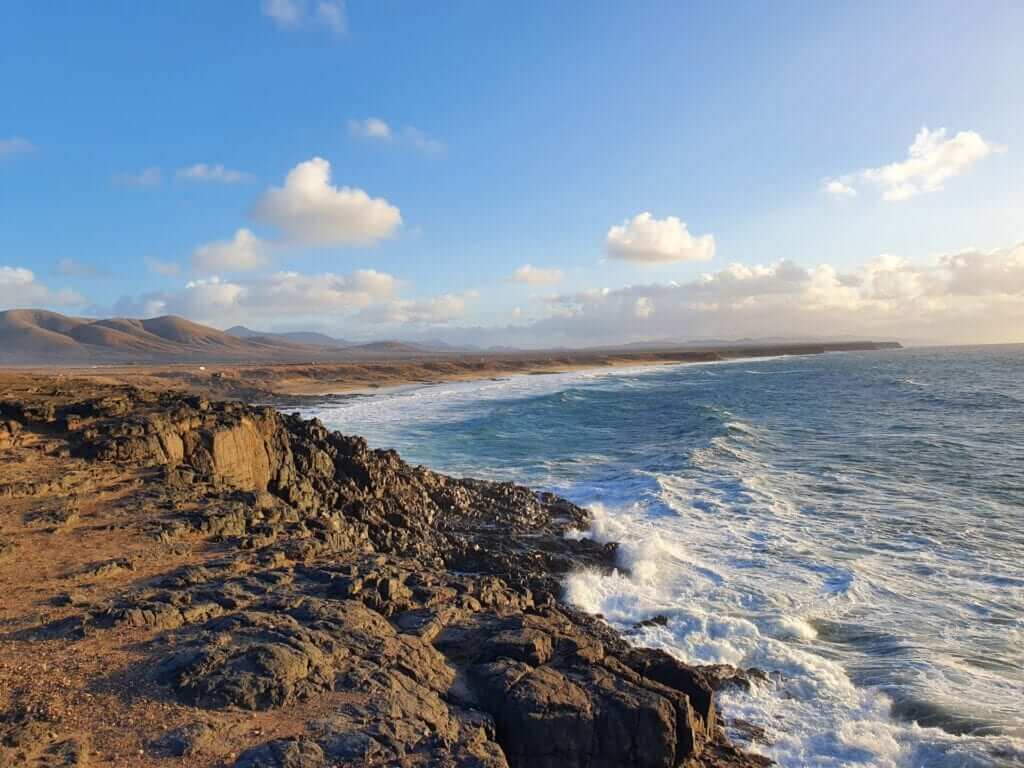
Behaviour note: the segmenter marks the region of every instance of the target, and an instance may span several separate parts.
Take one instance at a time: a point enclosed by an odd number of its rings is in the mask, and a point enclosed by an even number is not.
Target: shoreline
[[[277,400],[374,394],[386,388],[499,378],[512,375],[547,375],[592,370],[610,370],[624,367],[723,362],[771,357],[813,355],[831,352],[875,351],[901,348],[897,343],[868,341],[830,344],[743,345],[731,347],[705,348],[684,347],[653,351],[566,351],[380,359],[368,361],[343,361],[260,363],[140,363],[135,365],[64,367],[58,372],[46,367],[0,368],[0,385],[23,378],[43,376],[61,381],[78,380],[96,385],[133,385],[148,389],[184,391],[219,399],[239,399],[249,402],[273,402]]]
[[[283,411],[290,408],[308,409],[354,399],[393,396],[416,391],[453,384],[459,385],[507,382],[528,377],[555,377],[589,373],[596,375],[638,375],[651,374],[664,369],[680,367],[713,366],[763,362],[786,359],[792,355],[774,355],[770,356],[738,357],[719,360],[675,362],[671,361],[644,363],[638,364],[630,362],[605,366],[582,365],[572,369],[513,372],[500,376],[464,376],[459,378],[418,381],[316,394],[276,395],[263,401],[249,403],[253,405],[266,405]],[[846,354],[841,351],[822,354]]]
[[[461,765],[494,768],[549,764],[586,768],[597,754],[608,765],[760,768],[770,761],[733,746],[715,705],[716,689],[750,683],[745,671],[724,665],[690,666],[659,650],[632,646],[614,627],[563,602],[562,579],[574,570],[614,568],[617,545],[566,536],[587,526],[593,514],[564,499],[509,483],[454,478],[405,463],[394,451],[370,450],[364,439],[330,432],[318,422],[236,402],[220,402],[181,393],[38,377],[0,386],[0,452],[6,472],[0,490],[0,616],[9,641],[0,645],[0,763],[30,764],[46,755],[155,768],[174,756],[196,766],[381,765]]]

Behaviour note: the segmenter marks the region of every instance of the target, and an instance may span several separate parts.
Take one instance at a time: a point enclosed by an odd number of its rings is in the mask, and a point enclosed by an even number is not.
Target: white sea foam
[[[727,719],[739,719],[765,729],[766,739],[746,745],[786,766],[909,766],[1012,765],[1024,758],[1024,744],[1009,738],[972,739],[896,721],[891,715],[889,700],[880,692],[856,687],[840,664],[803,645],[817,638],[818,632],[805,617],[781,612],[790,602],[784,594],[774,594],[780,613],[752,618],[744,609],[749,597],[734,591],[743,581],[706,562],[698,551],[720,547],[723,538],[712,530],[694,528],[683,514],[670,529],[662,518],[656,529],[639,505],[616,510],[597,505],[590,538],[620,541],[620,569],[607,575],[589,571],[572,574],[566,581],[566,599],[588,612],[600,614],[627,632],[637,644],[663,649],[690,663],[727,663],[746,668],[755,667],[771,672],[768,683],[755,683],[749,691],[725,689],[718,700]],[[637,628],[636,624],[659,614],[667,617],[667,624]],[[683,534],[698,546],[682,546]]]
[[[915,725],[893,710],[908,693],[940,712],[946,709],[961,718],[1012,723],[1021,719],[1010,710],[1024,695],[1015,678],[956,657],[959,639],[981,631],[977,617],[999,621],[1010,660],[1024,647],[1024,615],[1011,609],[1020,603],[1024,574],[1013,560],[977,559],[965,545],[982,535],[977,518],[956,518],[956,505],[943,507],[948,519],[937,529],[926,504],[905,502],[887,474],[867,463],[836,464],[809,476],[799,455],[794,462],[779,461],[778,435],[716,404],[708,406],[723,429],[706,442],[693,446],[679,471],[617,470],[593,485],[565,485],[574,472],[607,462],[603,444],[586,445],[571,453],[531,456],[530,482],[548,483],[594,510],[591,529],[573,535],[620,543],[618,570],[610,575],[589,571],[568,576],[565,597],[584,610],[602,615],[639,644],[661,648],[690,663],[727,663],[766,670],[770,677],[747,691],[727,689],[718,696],[726,721],[743,720],[765,730],[765,739],[745,744],[785,766],[893,766],[898,768],[1024,765],[1024,739],[964,728],[965,736]],[[492,416],[510,403],[575,389],[573,404],[586,400],[579,390],[646,395],[666,368],[643,370],[619,370],[432,386],[328,405],[319,414],[332,428],[372,436],[374,446],[396,446],[409,456],[432,446],[449,423],[459,432],[465,423],[481,423],[493,439]],[[470,451],[465,457],[420,454],[417,459],[470,474],[493,473]],[[702,380],[708,389],[746,375],[746,367],[719,374],[704,366],[678,382],[677,392]],[[852,501],[823,511],[807,501],[816,483],[851,493]],[[884,423],[870,422],[850,439],[869,446],[890,439]],[[952,594],[966,595],[960,614],[934,611]],[[917,633],[948,642],[922,643],[896,629],[914,624]],[[931,380],[921,375],[889,377],[891,386]],[[523,481],[524,465],[510,462],[509,477]],[[664,625],[635,626],[659,613],[668,619]],[[895,670],[908,679],[883,686]],[[785,378],[785,387],[795,386],[796,376]],[[875,506],[892,515],[870,515]],[[731,731],[742,742],[749,731]]]

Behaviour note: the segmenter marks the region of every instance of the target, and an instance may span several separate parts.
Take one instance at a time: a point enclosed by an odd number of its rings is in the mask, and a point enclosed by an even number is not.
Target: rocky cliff
[[[49,538],[79,531],[93,542],[131,531],[131,551],[160,554],[114,557],[72,572],[88,593],[54,590],[48,602],[61,608],[19,625],[6,637],[25,655],[41,648],[67,663],[82,648],[127,650],[132,659],[100,684],[83,674],[83,688],[108,693],[133,723],[159,705],[173,722],[156,734],[138,728],[136,765],[172,760],[192,765],[281,766],[665,766],[754,766],[766,762],[738,751],[726,740],[713,699],[716,685],[744,683],[740,671],[690,667],[660,651],[632,647],[599,618],[585,616],[560,602],[560,579],[573,568],[613,568],[616,547],[564,536],[589,524],[587,511],[563,499],[514,485],[446,477],[292,414],[181,395],[119,388],[84,393],[73,386],[41,384],[0,401],[0,464],[12,470],[0,479],[0,550],[8,542],[7,574],[12,579],[20,545],[39,541],[16,527],[46,524]],[[63,719],[39,716],[41,694],[32,683],[4,677],[0,655],[0,763],[9,766],[89,763],[101,728],[62,731]],[[243,734],[238,725],[257,715],[268,725]],[[87,723],[92,715],[77,710],[68,722]]]

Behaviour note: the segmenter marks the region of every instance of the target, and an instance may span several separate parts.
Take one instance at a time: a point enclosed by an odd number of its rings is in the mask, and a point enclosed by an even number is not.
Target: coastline
[[[900,348],[897,343],[864,341],[827,344],[744,345],[712,348],[682,347],[651,351],[593,350],[374,359],[366,361],[321,361],[242,364],[238,363],[141,363],[129,365],[62,367],[59,374],[51,367],[0,368],[0,386],[28,375],[77,379],[98,385],[130,384],[150,389],[192,392],[213,398],[232,398],[252,402],[272,402],[280,398],[312,398],[336,395],[370,394],[392,387],[497,378],[512,375],[541,375],[627,367],[719,362],[780,356],[811,355],[833,352],[866,351]]]
[[[6,473],[0,491],[0,615],[10,641],[0,648],[0,756],[15,766],[57,754],[68,765],[99,755],[99,762],[157,767],[168,757],[186,757],[196,766],[446,765],[509,768],[542,764],[756,768],[767,762],[730,744],[713,702],[721,686],[749,684],[742,669],[685,665],[662,651],[633,647],[612,627],[561,602],[562,580],[570,571],[614,568],[616,545],[566,536],[589,525],[590,513],[566,500],[508,483],[456,479],[404,463],[393,451],[372,451],[362,439],[329,432],[321,424],[271,410],[162,391],[38,377],[0,388],[0,444]]]

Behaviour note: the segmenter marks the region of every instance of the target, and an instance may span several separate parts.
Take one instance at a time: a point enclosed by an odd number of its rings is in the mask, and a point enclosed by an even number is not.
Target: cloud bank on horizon
[[[518,45],[537,58],[556,55],[537,34],[554,31],[550,17],[534,16],[516,35],[475,41],[467,33],[487,12],[398,19],[336,0],[256,0],[237,34],[253,47],[241,67],[221,59],[222,88],[243,90],[233,112],[196,101],[191,110],[211,124],[141,132],[119,146],[108,121],[96,114],[79,141],[43,115],[0,125],[0,224],[0,308],[42,307],[80,314],[142,316],[177,314],[222,328],[240,323],[268,330],[321,330],[349,338],[429,337],[455,342],[529,347],[762,336],[855,336],[935,342],[1024,342],[1024,191],[1014,148],[1024,136],[1004,87],[978,87],[971,100],[908,76],[906,91],[933,99],[903,99],[895,119],[859,120],[852,104],[891,103],[905,88],[891,69],[892,98],[859,86],[868,63],[848,60],[860,79],[844,83],[850,110],[787,111],[782,102],[817,103],[835,84],[810,72],[806,92],[788,78],[777,112],[757,113],[713,95],[728,85],[703,72],[707,110],[667,106],[642,84],[666,71],[692,77],[675,48],[622,42],[623,83],[582,66],[617,25],[644,22],[594,10],[594,40],[573,41],[577,69],[535,69]],[[115,69],[92,83],[106,99],[133,101],[139,119],[157,126],[167,110],[127,85],[133,74]],[[733,19],[703,12],[683,19],[670,4],[654,4],[649,39],[682,23],[710,28]],[[176,80],[181,47],[170,32],[154,44]],[[492,55],[478,72],[452,65],[475,49]],[[187,113],[193,94],[170,87],[160,98]],[[978,58],[971,73],[979,84],[1006,74]],[[394,39],[400,51],[394,64],[368,55]],[[936,33],[900,42],[924,56]],[[818,21],[842,36],[851,20],[825,15]],[[735,65],[752,73],[767,65],[754,52]],[[56,39],[76,40],[73,25],[54,31]],[[846,54],[822,44],[821,62]],[[66,228],[49,225],[58,214],[69,219]],[[625,79],[645,95],[634,100]],[[48,199],[68,189],[63,204]]]

